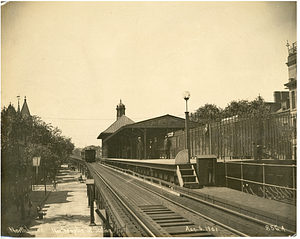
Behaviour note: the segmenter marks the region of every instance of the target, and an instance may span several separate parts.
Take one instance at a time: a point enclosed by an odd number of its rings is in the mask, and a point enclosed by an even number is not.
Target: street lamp
[[[186,148],[188,151],[188,163],[190,163],[190,143],[189,126],[189,118],[188,105],[188,101],[190,97],[190,93],[188,91],[184,91],[186,92],[183,92],[183,97],[186,102],[185,120],[185,124],[186,138]]]

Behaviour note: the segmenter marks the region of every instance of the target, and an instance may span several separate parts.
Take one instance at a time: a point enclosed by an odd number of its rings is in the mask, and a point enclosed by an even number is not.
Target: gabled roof
[[[124,126],[129,124],[133,124],[134,122],[126,116],[124,115],[121,116],[121,117],[110,126],[97,137],[97,139],[102,139],[107,136],[114,133],[119,129]]]
[[[122,131],[126,130],[127,129],[168,129],[177,130],[184,129],[185,127],[185,119],[174,116],[168,114],[163,116],[162,116],[142,121],[141,121],[137,123],[129,124],[122,127],[121,127],[112,134],[108,135],[108,137],[104,139],[107,140],[113,137]],[[193,122],[190,121],[190,127],[192,128],[198,125],[197,123]],[[99,140],[99,135],[98,138]]]
[[[10,104],[12,103],[10,103],[7,109],[7,112],[8,116],[13,115],[15,112],[16,114],[16,111],[13,105]]]
[[[130,125],[131,126],[126,126],[126,128],[130,127],[131,128],[184,128],[185,126],[185,119],[184,119],[174,116],[168,114],[166,115],[165,115],[150,119],[138,122]]]

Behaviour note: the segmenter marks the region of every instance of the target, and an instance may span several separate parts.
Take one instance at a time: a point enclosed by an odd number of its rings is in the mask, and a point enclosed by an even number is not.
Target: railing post
[[[295,165],[292,165],[293,176],[292,174],[293,178],[293,192],[294,190],[293,197],[293,204],[296,205],[296,190],[294,189],[296,189],[295,174]]]
[[[243,163],[242,162],[240,163],[241,167],[241,190],[243,193]]]
[[[263,163],[262,165],[263,169],[262,167],[263,175],[263,198],[265,198],[265,164]]]
[[[87,180],[86,181],[87,188],[89,195],[88,193],[88,198],[90,209],[90,226],[95,226],[96,224],[95,225],[94,208],[95,191],[95,188],[94,179],[89,179]]]
[[[225,173],[226,183],[226,187],[228,187],[228,183],[227,172],[227,163],[225,162],[224,161],[225,165]]]

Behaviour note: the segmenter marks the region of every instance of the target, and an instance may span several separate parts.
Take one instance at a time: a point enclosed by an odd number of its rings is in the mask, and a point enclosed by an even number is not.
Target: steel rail
[[[185,209],[186,210],[191,212],[203,218],[228,230],[240,236],[246,237],[250,237],[250,236],[237,230],[226,225],[215,220],[200,213],[183,205],[156,192],[146,187],[131,181],[130,183],[134,184],[139,187],[160,197],[172,203],[173,204]],[[122,177],[118,175],[115,175],[118,177],[122,179]],[[111,168],[107,166],[104,167],[107,167],[111,169]],[[114,168],[113,170],[115,170]]]
[[[174,204],[201,217],[209,221],[234,233],[235,233],[240,236],[247,237],[252,237],[248,235],[235,229],[224,224],[213,219],[198,212],[172,200],[164,196],[159,194],[154,191],[150,190],[145,187],[144,189],[150,191],[155,194]],[[145,186],[141,186],[139,187],[143,187]]]
[[[226,208],[218,205],[213,204],[204,200],[197,198],[181,191],[179,193],[184,196],[193,200],[207,205],[214,208],[218,208],[218,209],[226,212],[253,222],[262,225],[270,225],[270,223],[251,217],[232,210]],[[202,214],[195,211],[196,214],[203,217],[208,220],[221,226],[224,227],[230,231],[231,231],[245,237],[249,236],[237,230],[217,221]],[[152,190],[151,191],[155,194],[165,198],[167,200],[172,202],[173,204],[173,200],[167,198]],[[288,229],[285,229],[285,232],[287,232],[293,235],[297,232],[292,231]],[[176,202],[174,202],[174,204],[178,204],[178,206],[186,207],[182,205],[181,205]],[[147,188],[143,186],[139,185],[141,187],[146,188],[146,190],[150,191],[151,190]],[[105,165],[105,167],[111,168],[109,166]],[[187,210],[193,211],[194,210],[186,208],[188,209]],[[132,182],[133,183],[137,185],[139,184]],[[118,169],[114,169],[112,170],[116,170]]]
[[[186,197],[207,205],[213,207],[217,208],[231,214],[233,214],[239,217],[241,217],[247,220],[250,220],[258,224],[265,225],[270,225],[270,223],[245,215],[233,210],[228,209],[224,207],[211,203],[199,198],[194,197],[189,194],[184,192],[184,190],[180,190],[180,188],[176,185],[174,185],[177,190],[173,190],[176,191]],[[285,231],[293,235],[293,234],[297,233],[293,231],[288,229],[285,229]],[[170,187],[171,184],[167,182],[166,182]],[[105,165],[106,167],[110,167],[111,169],[111,166]],[[148,178],[144,176],[143,176],[143,178]],[[161,180],[157,180],[162,182],[164,182]],[[115,169],[113,170],[117,170],[119,169]],[[135,174],[137,174],[136,172]],[[247,181],[246,179],[245,181]],[[282,188],[284,188],[283,186]],[[194,195],[196,195],[195,193]]]
[[[218,205],[216,205],[201,199],[195,197],[187,194],[182,193],[180,193],[186,197],[190,198],[196,201],[200,202],[204,204],[206,204],[212,207],[214,207],[227,212],[231,214],[233,214],[239,217],[241,217],[247,220],[254,222],[258,224],[265,225],[269,225],[270,223],[254,218],[240,213],[226,208]],[[297,233],[290,230],[286,229],[284,230],[292,234],[296,234]]]
[[[126,209],[142,227],[150,236],[155,237],[157,237],[152,232],[139,218],[126,204],[110,186],[106,181],[94,167],[92,167],[97,175],[102,181],[106,186],[113,194]]]

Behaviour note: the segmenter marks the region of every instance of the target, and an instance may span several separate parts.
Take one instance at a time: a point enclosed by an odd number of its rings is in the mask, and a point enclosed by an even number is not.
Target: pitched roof
[[[113,133],[110,134],[104,139],[107,140],[111,138],[114,137],[120,132],[127,129],[171,129],[175,130],[184,129],[185,127],[185,119],[174,116],[168,114],[166,115],[165,115],[150,119],[131,124],[125,125],[119,128]],[[190,127],[193,128],[199,125],[198,123],[192,122],[190,120]],[[98,138],[99,140],[99,135]]]
[[[101,139],[106,136],[110,134],[112,134],[122,127],[129,124],[133,124],[134,122],[126,116],[124,115],[121,116],[121,117],[110,126],[97,137],[97,139]]]
[[[21,114],[24,116],[30,116],[30,112],[26,101],[26,97],[24,100],[24,102],[21,110]]]
[[[185,126],[185,119],[174,116],[168,114],[166,115],[160,116],[158,117],[145,120],[135,123],[127,127],[134,128],[184,128]]]

